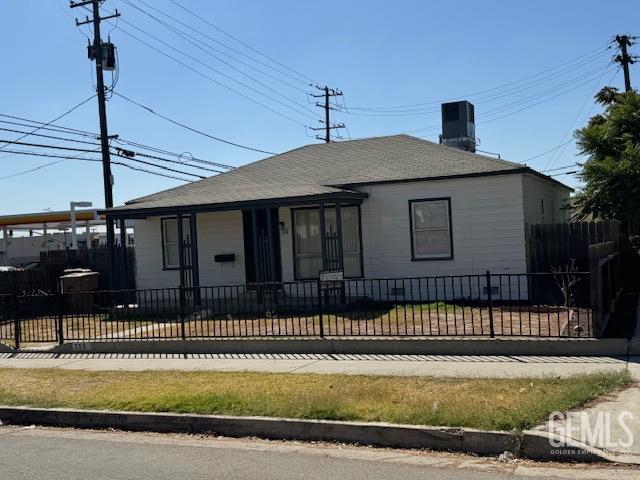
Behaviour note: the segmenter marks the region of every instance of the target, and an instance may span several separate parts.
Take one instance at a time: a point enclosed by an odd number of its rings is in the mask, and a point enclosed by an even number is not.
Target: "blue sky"
[[[623,75],[605,67],[614,51],[603,48],[615,33],[638,34],[639,2],[628,0],[615,3],[616,13],[607,13],[602,1],[542,1],[534,2],[472,1],[444,2],[398,0],[391,2],[361,0],[335,3],[329,12],[321,3],[288,0],[284,1],[179,0],[181,4],[253,47],[318,83],[341,89],[350,112],[336,112],[334,119],[346,123],[352,139],[436,127],[415,133],[436,141],[440,116],[437,107],[440,99],[465,98],[476,100],[477,136],[481,139],[480,149],[501,154],[502,158],[522,162],[571,139],[571,130],[583,124],[592,107],[591,94],[613,78],[612,84],[621,88]],[[119,77],[115,90],[172,118],[225,139],[279,153],[315,141],[301,124],[319,126],[320,112],[309,103],[304,91],[312,91],[301,78],[189,15],[170,0],[148,0],[153,6],[214,39],[236,49],[236,53],[214,44],[227,54],[225,60],[268,87],[257,83],[185,41],[130,5],[146,8],[137,0],[107,0],[103,6],[108,10],[118,9],[129,24],[103,25],[119,51]],[[76,29],[73,18],[85,12],[69,9],[65,0],[15,0],[2,2],[3,74],[0,78],[0,113],[47,122],[91,95],[93,65],[86,57],[88,27]],[[0,181],[0,214],[6,214],[67,208],[70,200],[92,200],[96,206],[104,205],[100,164],[70,160],[29,173]],[[108,103],[109,132],[147,145],[238,166],[264,156],[226,145],[176,127],[115,96]],[[116,204],[183,183],[114,166]],[[122,30],[134,34],[216,80],[294,119],[294,123],[224,88],[134,40]],[[97,104],[93,100],[56,123],[88,131],[98,131]],[[51,159],[0,153],[1,178],[54,161]],[[537,169],[550,169],[576,162],[574,144],[569,145],[527,163]],[[422,104],[429,102],[434,104],[391,111],[411,115],[393,116],[362,116],[353,113],[385,113],[391,110],[355,110],[361,108]],[[201,65],[136,30],[136,26],[197,59]],[[277,81],[237,63],[234,56],[271,74]],[[17,134],[0,130],[0,139],[16,139]],[[26,138],[35,143],[59,142],[37,137]],[[640,71],[636,64],[631,71],[634,84]],[[575,186],[572,176],[555,177]],[[537,74],[541,75],[510,85],[503,85]],[[265,98],[264,93],[292,107]],[[259,65],[237,51],[264,63]],[[572,61],[562,68],[539,73]],[[22,129],[5,123],[2,128]]]

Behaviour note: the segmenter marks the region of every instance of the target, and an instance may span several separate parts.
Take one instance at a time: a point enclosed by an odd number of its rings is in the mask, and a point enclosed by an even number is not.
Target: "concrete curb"
[[[147,431],[165,433],[208,433],[232,437],[244,437],[253,436],[267,439],[339,442],[397,448],[425,449],[455,451],[485,455],[496,455],[508,451],[520,456],[536,460],[593,462],[600,461],[624,463],[624,459],[610,455],[596,448],[571,440],[564,440],[562,447],[553,447],[550,440],[560,438],[543,431],[524,431],[522,435],[512,432],[392,424],[379,422],[372,423],[259,417],[248,417],[158,413],[16,407],[0,407],[0,420],[5,424],[32,425],[100,429],[113,428],[128,431]]]
[[[631,343],[626,339],[530,339],[526,338],[474,339],[433,338],[387,339],[298,339],[253,339],[240,339],[141,341],[132,340],[118,341],[73,342],[54,347],[48,352],[57,353],[139,353],[204,354],[209,353],[224,354],[345,354],[398,355],[452,355],[505,356],[517,355],[534,356],[628,356]]]
[[[519,448],[519,437],[515,433],[483,431],[478,430],[376,423],[291,419],[260,417],[246,417],[199,415],[163,413],[122,412],[66,409],[46,409],[19,407],[0,407],[0,419],[4,424],[33,425],[99,429],[112,428],[133,431],[147,431],[167,433],[210,433],[232,437],[243,437],[254,436],[264,438],[285,440],[322,441],[340,442],[398,448],[447,450],[489,455],[496,455],[506,451],[517,452]]]

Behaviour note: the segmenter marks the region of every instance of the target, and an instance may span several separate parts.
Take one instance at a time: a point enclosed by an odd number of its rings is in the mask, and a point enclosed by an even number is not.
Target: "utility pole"
[[[344,123],[336,124],[331,124],[330,119],[330,110],[338,110],[331,106],[330,99],[333,97],[342,96],[343,94],[341,91],[327,87],[316,86],[322,93],[318,95],[310,95],[315,98],[324,98],[324,104],[316,103],[316,106],[324,109],[325,117],[324,121],[319,121],[325,125],[319,128],[311,128],[311,130],[316,131],[325,130],[325,135],[324,137],[317,135],[316,138],[323,140],[327,143],[331,143],[331,130],[336,129],[345,128]]]
[[[622,66],[624,74],[625,88],[625,92],[632,91],[629,69],[629,65],[635,63],[635,58],[629,55],[627,48],[631,46],[634,42],[632,40],[636,37],[630,37],[627,35],[616,35],[615,40],[620,48],[620,54],[615,57],[615,61]]]
[[[111,163],[109,147],[109,140],[106,109],[106,93],[103,74],[106,50],[101,38],[100,29],[101,21],[113,18],[120,17],[116,8],[115,14],[105,17],[100,17],[100,0],[88,0],[79,2],[70,1],[70,8],[76,8],[91,5],[93,16],[92,20],[85,16],[85,21],[76,21],[76,26],[92,23],[94,35],[93,45],[89,45],[89,58],[96,62],[96,76],[100,132],[100,138],[102,158],[105,208],[113,208],[113,177],[111,171]],[[115,243],[115,234],[113,222],[107,219],[106,225],[107,231],[107,245],[111,253]]]

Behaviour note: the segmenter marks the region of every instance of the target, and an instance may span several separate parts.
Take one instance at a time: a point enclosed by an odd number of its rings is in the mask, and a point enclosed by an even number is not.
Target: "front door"
[[[278,210],[277,208],[258,208],[250,210],[243,210],[243,222],[246,278],[248,283],[265,282],[282,282]]]

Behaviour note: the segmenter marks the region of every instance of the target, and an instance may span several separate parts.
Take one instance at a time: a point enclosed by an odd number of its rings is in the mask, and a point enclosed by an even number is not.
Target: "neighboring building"
[[[321,270],[344,269],[344,277],[383,278],[467,274],[480,274],[486,271],[520,273],[527,271],[524,223],[565,222],[568,213],[564,208],[572,189],[526,166],[403,135],[367,139],[310,145],[243,166],[233,171],[134,200],[105,212],[114,219],[135,219],[137,280],[138,288],[177,287],[180,283],[198,285],[234,285],[260,281],[316,280]],[[177,241],[181,230],[184,243]],[[324,215],[324,230],[319,222]]]
[[[41,252],[72,249],[71,220],[71,211],[52,212],[48,211],[34,213],[0,216],[0,265],[22,266],[39,261]],[[98,214],[97,210],[77,210],[76,215],[77,243],[78,248],[96,247],[106,245],[105,219]],[[134,239],[133,234],[128,227],[127,244],[132,246]],[[121,236],[117,235],[116,242],[120,244]]]

